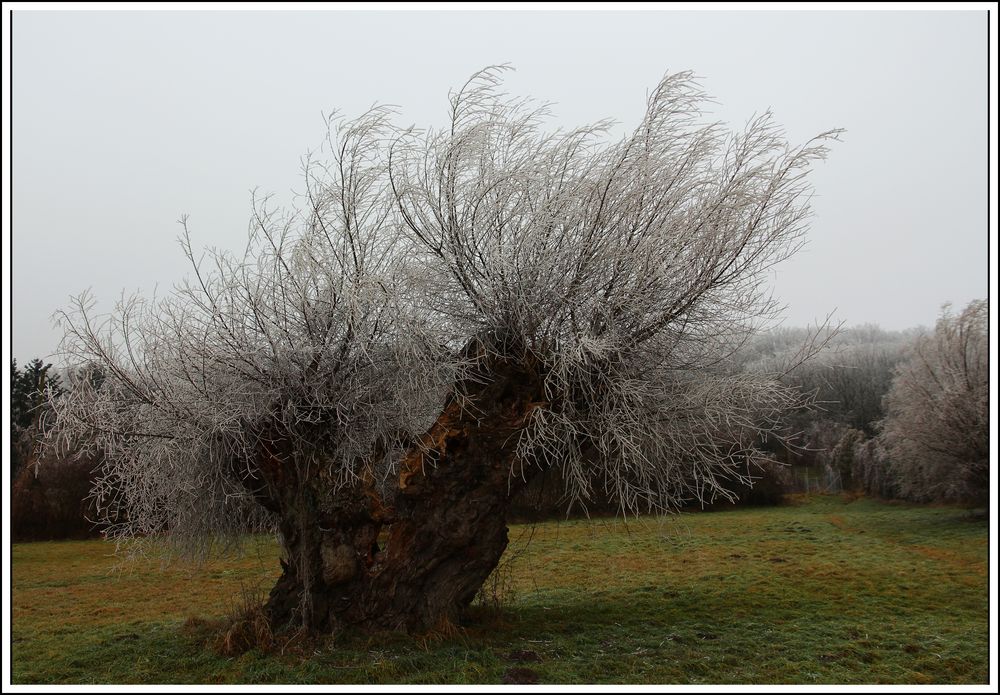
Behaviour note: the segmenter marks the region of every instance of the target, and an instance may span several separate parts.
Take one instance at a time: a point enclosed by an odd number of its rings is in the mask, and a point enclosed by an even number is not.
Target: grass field
[[[546,683],[982,683],[988,682],[988,524],[962,510],[895,505],[833,497],[815,497],[784,507],[687,514],[664,520],[578,520],[512,527],[513,562],[506,609],[448,638],[416,640],[398,635],[342,636],[268,655],[255,650],[229,659],[204,646],[205,635],[187,619],[222,617],[245,586],[269,587],[277,572],[277,551],[271,540],[261,540],[249,555],[193,568],[139,562],[116,574],[110,546],[99,541],[20,544],[13,546],[12,678],[16,683],[498,683],[513,676]]]

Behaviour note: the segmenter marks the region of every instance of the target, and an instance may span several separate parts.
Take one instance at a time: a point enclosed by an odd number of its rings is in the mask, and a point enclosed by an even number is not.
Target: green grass
[[[509,668],[528,668],[544,683],[982,683],[988,682],[988,524],[962,510],[885,504],[872,501],[814,497],[786,507],[687,514],[663,520],[577,520],[511,528],[512,548],[517,554],[510,581],[513,594],[501,617],[485,617],[451,639],[421,640],[399,635],[343,635],[282,653],[222,657],[204,646],[205,635],[184,625],[188,617],[222,618],[244,585],[270,586],[277,574],[277,550],[270,541],[261,541],[249,555],[192,568],[138,562],[115,574],[111,546],[98,541],[20,544],[13,546],[12,678],[19,683],[499,683]],[[534,653],[530,662],[510,657],[517,649]]]

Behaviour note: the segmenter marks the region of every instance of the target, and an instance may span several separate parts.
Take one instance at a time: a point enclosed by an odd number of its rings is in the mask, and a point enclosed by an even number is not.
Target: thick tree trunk
[[[538,370],[521,362],[491,360],[488,370],[456,388],[465,398],[449,397],[437,421],[411,448],[402,461],[395,495],[387,501],[361,482],[355,490],[330,493],[318,476],[299,471],[277,488],[284,493],[278,503],[284,549],[283,573],[270,594],[267,609],[274,626],[299,625],[322,632],[343,628],[425,630],[455,624],[501,558],[508,542],[506,518],[512,495],[523,486],[534,471],[521,471],[514,457],[517,435],[543,394]]]

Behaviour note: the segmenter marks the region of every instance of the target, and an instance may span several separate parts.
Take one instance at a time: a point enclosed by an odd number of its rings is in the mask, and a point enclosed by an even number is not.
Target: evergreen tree
[[[35,434],[42,415],[48,404],[48,394],[61,395],[64,391],[59,375],[52,371],[52,363],[43,363],[41,359],[34,358],[23,369],[19,368],[15,358],[11,362],[11,475],[14,479],[30,455]]]

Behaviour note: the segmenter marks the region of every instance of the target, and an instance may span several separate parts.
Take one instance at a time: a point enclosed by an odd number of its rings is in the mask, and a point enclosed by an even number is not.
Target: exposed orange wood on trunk
[[[433,423],[418,437],[399,439],[403,447],[394,493],[385,496],[375,472],[386,451],[373,452],[371,459],[360,464],[354,486],[328,495],[329,484],[311,470],[295,483],[306,485],[314,502],[283,519],[283,532],[289,555],[303,560],[287,567],[268,600],[272,621],[295,621],[307,609],[313,626],[324,631],[350,625],[376,629],[425,630],[442,621],[456,621],[499,560],[508,543],[506,516],[512,494],[532,476],[509,476],[516,463],[518,433],[530,423],[533,412],[546,404],[540,365],[522,356],[485,360],[474,375],[458,382]],[[388,543],[378,544],[378,534],[388,526]],[[300,473],[286,469],[286,478]],[[289,506],[298,504],[293,494]]]
[[[426,457],[431,455],[436,459],[440,459],[445,455],[449,438],[463,433],[464,429],[460,424],[462,413],[461,407],[457,401],[451,400],[429,430],[422,435],[400,463],[399,484],[399,490],[406,490],[410,485],[412,480],[415,476],[423,474]]]

